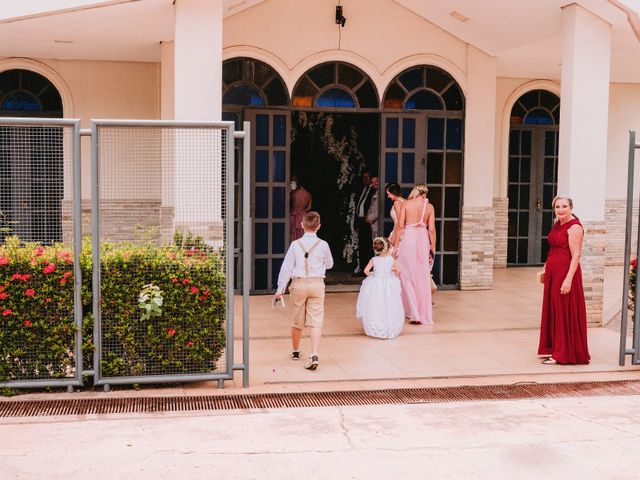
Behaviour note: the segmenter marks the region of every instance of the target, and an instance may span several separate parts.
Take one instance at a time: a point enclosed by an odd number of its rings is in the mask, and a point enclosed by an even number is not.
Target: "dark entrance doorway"
[[[360,283],[360,279],[351,275],[356,265],[357,254],[353,224],[354,207],[357,193],[361,187],[360,174],[366,169],[373,175],[378,174],[380,114],[375,113],[294,111],[292,115],[291,176],[296,175],[299,181],[312,195],[312,208],[320,213],[322,221],[321,237],[329,243],[335,263],[334,267],[327,275],[326,284],[343,284]]]

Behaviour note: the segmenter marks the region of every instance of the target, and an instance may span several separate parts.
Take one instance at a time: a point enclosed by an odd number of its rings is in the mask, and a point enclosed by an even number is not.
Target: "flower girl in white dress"
[[[389,253],[390,243],[386,238],[378,237],[373,242],[373,249],[377,256],[371,259],[364,270],[367,277],[362,283],[357,301],[356,310],[357,318],[362,320],[366,335],[380,338],[389,339],[397,337],[400,333],[404,324],[404,313],[401,295],[401,287],[397,265],[393,258]]]

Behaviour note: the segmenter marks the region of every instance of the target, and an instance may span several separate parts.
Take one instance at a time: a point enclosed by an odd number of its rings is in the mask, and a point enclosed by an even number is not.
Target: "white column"
[[[494,230],[493,189],[495,157],[496,66],[496,59],[471,46],[467,47],[467,85],[465,129],[463,204],[461,226],[461,255],[460,288],[465,290],[491,288],[493,281]]]
[[[221,120],[222,74],[222,46],[223,0],[177,0],[175,15],[174,51],[175,59],[175,118],[181,120],[205,120],[216,121]]]
[[[561,109],[559,149],[558,192],[571,196],[581,220],[590,221],[603,221],[605,190],[611,43],[611,27],[604,21],[575,3],[563,8],[563,40],[561,82]]]
[[[603,292],[606,234],[604,218],[605,206],[605,190],[611,45],[611,26],[603,20],[577,4],[572,4],[563,8],[563,39],[561,81],[561,105],[558,178],[558,193],[570,196],[574,203],[574,211],[584,225],[585,233],[581,263],[588,321],[590,325],[602,325]]]
[[[177,0],[175,15],[174,60],[174,115],[176,120],[221,121],[222,75],[222,40],[223,0]],[[202,236],[210,243],[218,243],[222,235],[222,141],[220,132],[182,129],[177,132],[175,138],[174,174],[175,190],[175,228]]]

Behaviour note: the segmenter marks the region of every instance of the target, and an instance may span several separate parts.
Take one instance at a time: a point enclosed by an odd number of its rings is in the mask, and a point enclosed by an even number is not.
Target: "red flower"
[[[186,279],[183,279],[182,283],[183,285],[187,285],[187,284],[191,283],[190,279],[184,278]]]
[[[43,273],[45,274],[49,274],[55,271],[56,267],[56,265],[52,263],[50,263],[43,269]]]
[[[3,256],[1,257],[0,258],[0,266],[8,265],[10,263],[9,258]]]
[[[174,336],[176,333],[176,331],[172,328],[168,328],[167,330],[167,334],[170,336]]]
[[[2,313],[3,316],[7,316],[12,314],[14,312],[10,309],[5,309]]]
[[[196,287],[192,287],[191,289],[191,293],[197,294],[199,293],[199,289]]]
[[[171,279],[171,282],[174,283],[174,284],[179,282],[178,278],[175,277]]]
[[[7,298],[7,293],[5,292],[1,292],[0,295],[0,300],[3,300]]]
[[[45,303],[49,303],[53,300],[49,297],[45,298]]]
[[[72,276],[72,272],[68,271],[63,274],[63,278],[67,279]]]
[[[27,282],[30,277],[30,275],[28,274],[22,274],[16,273],[10,278],[13,280],[20,280],[24,282]]]
[[[636,257],[635,259],[631,260],[630,264],[633,271],[634,270],[637,268],[638,260]]]
[[[206,290],[202,292],[204,296],[208,297],[211,296],[211,292],[210,291],[206,291]]]
[[[0,292],[4,291],[5,290],[5,286],[0,286]]]
[[[185,250],[185,256],[192,256],[194,252],[190,250]]]
[[[35,249],[34,254],[39,257],[43,256],[45,251],[45,249],[41,246],[40,246]]]
[[[60,281],[60,285],[65,286],[67,282],[67,278],[61,278]]]
[[[193,342],[192,341],[188,341],[186,344],[187,347],[191,347],[193,346]]]
[[[32,322],[29,320],[24,320],[24,322],[23,323],[25,327],[28,327],[32,325]]]
[[[167,258],[171,259],[175,259],[176,258],[176,254],[172,252],[169,252],[166,254]]]
[[[199,297],[199,300],[203,302],[206,301],[207,297],[204,295],[203,295]]]
[[[26,291],[25,289],[24,295],[32,297],[35,296],[35,292],[36,293],[34,289],[27,289]]]

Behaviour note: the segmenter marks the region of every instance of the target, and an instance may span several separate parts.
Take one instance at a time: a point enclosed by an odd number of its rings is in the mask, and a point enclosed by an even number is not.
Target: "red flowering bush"
[[[103,355],[102,370],[104,376],[152,375],[186,373],[206,373],[214,371],[224,348],[226,307],[223,260],[217,253],[200,251],[197,255],[178,246],[161,248],[151,245],[118,244],[105,246],[102,255],[102,345]],[[139,305],[139,295],[148,283],[158,287],[163,299],[159,316],[145,316]]]
[[[43,247],[32,244],[21,245],[18,239],[9,237],[0,249],[0,379],[44,379],[69,377],[75,375],[75,324],[73,314],[73,282],[61,286],[59,282],[65,274],[69,279],[73,274],[73,265],[66,264],[57,271],[46,272],[48,266],[68,256],[69,252],[62,246]]]
[[[201,250],[188,254],[183,246],[160,248],[152,245],[106,244],[102,250],[101,297],[103,359],[101,364],[103,376],[153,375],[183,373],[201,373],[214,371],[224,348],[226,311],[223,260],[216,252]],[[20,243],[17,238],[6,238],[6,245],[0,245],[0,381],[60,378],[75,376],[75,325],[73,311],[73,259],[69,249],[59,245],[48,247]],[[90,370],[93,364],[92,265],[90,242],[85,240],[81,253],[83,321],[83,367]],[[144,286],[152,283],[162,291],[163,302],[160,316],[145,316],[139,305],[139,295]]]

